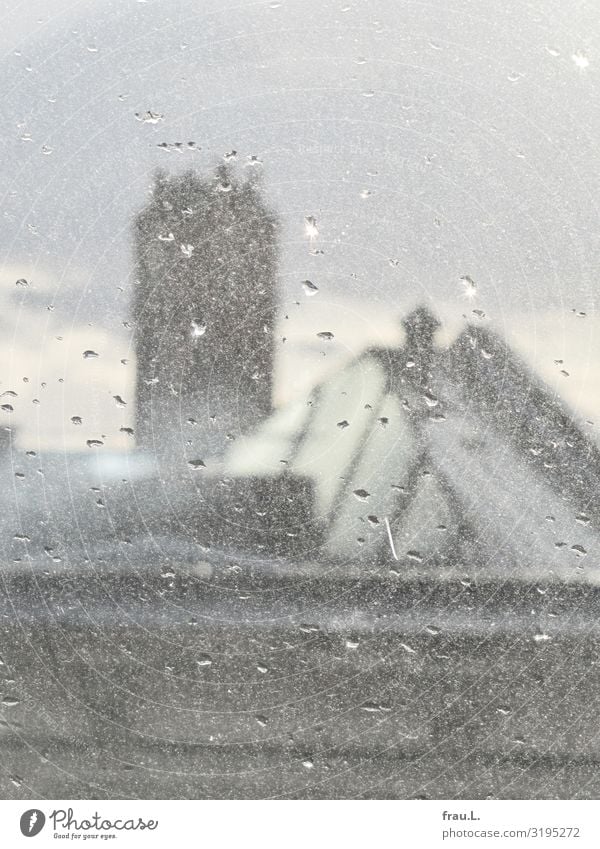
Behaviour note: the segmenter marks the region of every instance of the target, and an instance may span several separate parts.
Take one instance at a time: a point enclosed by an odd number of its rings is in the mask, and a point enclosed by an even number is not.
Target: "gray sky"
[[[475,308],[519,349],[583,417],[600,415],[600,342],[596,306],[599,219],[600,21],[596,3],[551,0],[530,4],[476,0],[307,2],[303,0],[228,3],[196,0],[115,0],[74,2],[31,0],[5,3],[1,21],[3,230],[1,288],[5,357],[11,365],[0,389],[30,376],[29,388],[14,406],[25,428],[33,428],[29,404],[47,381],[44,432],[51,443],[81,439],[63,426],[76,402],[100,431],[124,422],[130,411],[112,410],[112,394],[133,391],[128,319],[131,266],[130,221],[147,196],[154,167],[208,169],[234,148],[240,172],[251,155],[259,157],[266,195],[283,222],[280,294],[288,346],[281,344],[278,397],[282,401],[367,343],[394,338],[394,320],[416,301],[427,300],[455,330]],[[325,329],[337,332],[326,362],[316,347],[312,372],[300,371],[297,355],[306,339]],[[104,345],[105,353],[94,363],[96,387],[91,393],[80,349]],[[165,153],[157,144],[194,141],[199,149]],[[315,216],[320,234],[312,246],[305,234],[304,217]],[[469,301],[459,279],[468,274],[476,283],[475,297]],[[319,295],[306,299],[300,282],[308,278],[319,286]],[[25,292],[14,289],[18,276],[31,281]],[[162,117],[154,123],[136,119],[149,111]]]

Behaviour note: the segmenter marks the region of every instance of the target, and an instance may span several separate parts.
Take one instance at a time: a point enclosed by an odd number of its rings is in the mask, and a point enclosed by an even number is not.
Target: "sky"
[[[292,399],[367,345],[400,342],[399,319],[417,302],[426,302],[444,321],[440,342],[450,340],[468,320],[489,324],[515,347],[600,439],[600,327],[596,303],[599,236],[600,28],[596,3],[554,0],[531,4],[493,1],[289,0],[226,3],[215,0],[29,0],[5,3],[0,18],[2,240],[0,254],[3,371],[0,392],[11,391],[19,445],[74,450],[101,434],[115,451],[131,447],[131,438],[120,429],[132,423],[135,365],[129,308],[133,277],[131,220],[148,199],[154,169],[209,171],[232,151],[236,173],[259,172],[265,196],[281,223],[276,403]],[[304,219],[316,218],[318,235],[309,239]],[[310,279],[318,293],[307,298],[301,282]],[[315,333],[335,332],[326,350]],[[73,427],[71,416],[81,416],[84,425]]]

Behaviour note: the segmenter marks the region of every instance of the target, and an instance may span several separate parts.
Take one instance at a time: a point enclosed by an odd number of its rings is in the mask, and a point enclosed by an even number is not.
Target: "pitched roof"
[[[255,434],[236,443],[227,460],[228,472],[235,475],[301,476],[313,482],[315,521],[326,528],[322,548],[329,558],[349,560],[382,559],[396,569],[426,571],[432,566],[471,573],[483,570],[514,577],[578,577],[592,567],[600,538],[600,454],[557,398],[495,334],[469,325],[450,348],[439,350],[432,344],[439,321],[421,306],[405,319],[406,341],[403,347],[370,349],[316,389],[309,401],[278,412],[264,423]]]

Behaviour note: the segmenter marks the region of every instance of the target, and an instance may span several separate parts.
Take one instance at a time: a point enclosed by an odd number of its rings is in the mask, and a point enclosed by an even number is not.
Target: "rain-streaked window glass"
[[[3,542],[0,582],[0,787],[2,798],[595,798],[598,794],[596,634],[600,553],[600,320],[597,312],[599,21],[595,4],[558,0],[542,3],[250,0],[231,5],[209,0],[32,0],[2,9],[2,190],[0,434],[0,524]]]

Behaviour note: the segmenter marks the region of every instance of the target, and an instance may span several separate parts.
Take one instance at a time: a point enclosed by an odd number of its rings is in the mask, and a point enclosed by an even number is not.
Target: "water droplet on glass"
[[[192,338],[197,338],[203,336],[206,332],[207,326],[200,320],[196,319],[191,321],[192,333]]]
[[[164,119],[164,115],[160,113],[149,110],[144,113],[135,113],[136,119],[141,122],[151,124],[156,124]]]
[[[589,59],[580,50],[571,56],[572,60],[578,69],[586,69],[589,65]]]
[[[126,407],[126,402],[124,401],[120,395],[115,395],[114,394],[113,399],[115,402],[117,407],[122,408]]]
[[[309,297],[313,296],[317,294],[319,290],[317,286],[309,280],[302,281],[303,290],[306,296]]]
[[[72,416],[70,420],[71,420],[72,424],[77,425],[82,425],[82,418],[79,416]]]
[[[550,641],[551,639],[550,635],[544,632],[540,632],[535,633],[533,637],[534,641],[539,643],[544,642]]]
[[[188,460],[188,466],[193,470],[198,470],[206,468],[206,465],[202,459],[197,459],[193,460]]]
[[[100,355],[96,352],[92,350],[87,350],[83,352],[83,358],[85,359],[98,358]]]
[[[328,341],[330,341],[334,338],[334,334],[331,332],[327,331],[323,331],[316,334],[318,338]]]
[[[307,237],[312,240],[317,238],[319,234],[316,218],[312,216],[307,216],[309,217],[305,217],[305,232]]]
[[[353,491],[354,496],[359,500],[365,502],[369,499],[370,493],[364,489],[358,489]]]
[[[463,296],[470,300],[474,298],[477,294],[477,286],[474,280],[468,275],[463,275],[460,279],[463,290]]]

